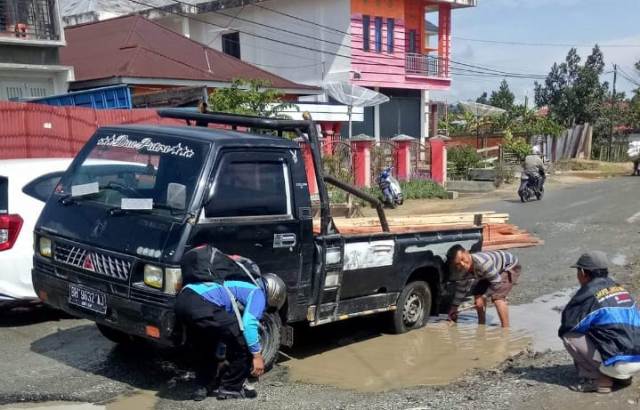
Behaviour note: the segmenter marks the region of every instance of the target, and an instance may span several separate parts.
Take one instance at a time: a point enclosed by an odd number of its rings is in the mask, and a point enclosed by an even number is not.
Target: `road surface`
[[[198,404],[188,400],[192,387],[188,365],[174,353],[147,348],[130,352],[103,339],[91,322],[68,318],[61,318],[45,309],[1,313],[0,321],[0,403],[13,407],[18,402],[37,402],[65,401],[100,403],[108,408],[144,407],[169,408],[254,408],[258,409],[339,408],[536,408],[539,398],[547,401],[556,394],[565,396],[567,380],[571,380],[572,369],[565,354],[524,357],[506,369],[473,375],[450,386],[402,389],[384,393],[361,393],[324,386],[290,383],[283,367],[279,365],[257,385],[261,396],[256,400],[239,403],[216,402],[214,398]],[[522,204],[516,198],[483,204],[481,208],[510,213],[512,222],[534,233],[546,241],[543,246],[515,251],[524,266],[521,282],[514,290],[514,300],[521,303],[529,302],[538,296],[575,285],[575,276],[569,265],[586,249],[600,249],[608,253],[616,265],[613,270],[623,270],[640,255],[638,244],[640,227],[640,178],[622,177],[596,181],[567,188],[550,188],[542,201]],[[324,350],[351,343],[358,355],[357,340],[347,335],[354,333],[364,338],[377,337],[380,331],[362,330],[367,326],[375,325],[375,320],[351,322],[345,333],[345,326],[329,327],[315,334],[315,345],[326,343]],[[617,399],[623,404],[634,399],[620,395]],[[334,330],[342,333],[339,340],[331,334]],[[303,345],[298,352],[306,351]]]

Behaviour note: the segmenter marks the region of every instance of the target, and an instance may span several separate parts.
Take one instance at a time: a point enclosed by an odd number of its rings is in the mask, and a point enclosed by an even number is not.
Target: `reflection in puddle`
[[[116,397],[116,398],[104,404],[106,410],[128,410],[132,409],[139,410],[148,410],[153,409],[158,400],[156,396],[156,392],[145,390],[136,390],[136,391]]]
[[[558,337],[557,332],[561,322],[561,313],[567,303],[575,292],[575,289],[567,289],[551,294],[542,296],[536,299],[531,303],[519,305],[514,305],[510,306],[510,323],[513,330],[526,332],[531,337],[533,350],[541,352],[549,349],[554,350],[560,350],[564,349],[561,339]],[[487,322],[490,324],[499,324],[499,320],[495,315],[495,310],[491,306],[494,315],[487,315]]]
[[[421,385],[438,385],[450,382],[471,368],[488,368],[496,365],[512,355],[522,350],[529,344],[530,340],[523,332],[492,327],[480,326],[462,323],[452,327],[444,319],[437,319],[425,328],[400,335],[384,335],[331,350],[299,360],[291,360],[284,363],[289,369],[291,379],[300,382],[331,385],[342,388],[364,391],[382,391]]]
[[[18,409],[41,410],[95,410],[104,409],[104,407],[100,407],[89,403],[84,403],[60,401],[52,401],[52,402],[8,404],[0,407],[1,410],[10,409]]]
[[[4,406],[0,406],[0,410],[11,409],[48,410],[145,410],[149,410],[154,408],[157,402],[156,392],[144,390],[137,390],[117,397],[111,400],[97,404],[60,401],[43,402],[39,403],[28,403],[12,404]]]
[[[514,306],[511,307],[511,325],[516,329],[525,331],[532,337],[533,343],[533,349],[536,351],[544,351],[548,349],[555,350],[563,350],[564,348],[561,340],[558,336],[557,332],[561,322],[561,315],[562,311],[575,292],[575,289],[567,289],[556,293],[535,299],[532,303]]]

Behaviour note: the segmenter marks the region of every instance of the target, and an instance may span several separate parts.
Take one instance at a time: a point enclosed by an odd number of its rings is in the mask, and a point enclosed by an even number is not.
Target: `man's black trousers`
[[[220,379],[220,387],[229,390],[240,391],[251,370],[252,358],[240,329],[235,315],[214,304],[207,301],[191,290],[187,288],[178,295],[175,307],[177,318],[186,328],[188,341],[193,348],[194,357],[196,362],[196,382],[202,386],[213,387],[220,359],[216,355],[219,344],[223,343],[226,347],[226,358],[228,365],[223,368],[222,374],[218,375]]]

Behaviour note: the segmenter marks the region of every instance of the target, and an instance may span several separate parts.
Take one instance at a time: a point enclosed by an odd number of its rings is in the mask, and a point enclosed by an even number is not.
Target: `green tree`
[[[538,107],[548,106],[552,118],[566,126],[571,126],[577,123],[595,122],[599,116],[602,104],[606,97],[608,90],[608,82],[600,83],[600,77],[604,69],[604,57],[599,47],[595,45],[590,55],[582,66],[581,59],[575,48],[570,49],[564,62],[560,64],[554,63],[543,85],[535,82],[535,102]]]
[[[500,84],[498,91],[492,91],[491,95],[489,99],[489,105],[507,110],[511,110],[513,107],[515,96],[509,88],[507,81],[503,79]]]
[[[247,80],[243,79],[234,79],[230,87],[216,89],[209,97],[209,103],[214,111],[256,116],[265,117],[286,118],[281,112],[296,106],[282,100],[284,94],[272,88],[268,81],[256,79]]]
[[[489,104],[488,95],[487,91],[483,92],[481,96],[476,99],[477,104],[478,103],[485,104]]]

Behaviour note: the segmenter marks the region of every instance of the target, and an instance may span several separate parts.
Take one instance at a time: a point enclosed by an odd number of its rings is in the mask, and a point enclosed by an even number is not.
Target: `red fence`
[[[75,107],[58,107],[36,104],[30,104],[0,101],[0,159],[51,157],[73,157],[98,127],[102,126],[129,123],[165,124],[169,125],[184,124],[184,121],[160,118],[155,110],[149,109],[117,110],[98,110]]]

